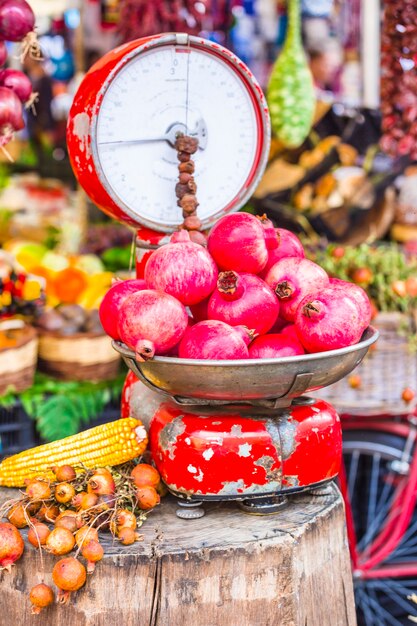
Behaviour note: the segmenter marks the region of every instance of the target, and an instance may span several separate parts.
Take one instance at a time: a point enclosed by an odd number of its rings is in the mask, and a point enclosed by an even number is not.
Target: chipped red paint
[[[154,249],[156,249],[162,245],[169,243],[170,238],[170,234],[158,232],[145,227],[143,227],[137,230],[136,245],[136,274],[137,278],[144,278],[144,272],[146,264]]]
[[[333,406],[322,400],[318,400],[313,405],[296,407],[291,413],[292,419],[298,423],[295,436],[296,450],[291,456],[284,460],[283,468],[284,477],[297,476],[300,486],[316,483],[335,476],[339,473],[342,455],[342,434],[340,418]],[[282,482],[285,484],[285,477]]]
[[[247,416],[240,414],[226,414],[213,411],[207,416],[184,411],[167,403],[161,404],[150,424],[150,447],[158,470],[171,491],[196,497],[221,499],[268,495],[313,485],[335,477],[339,469],[341,456],[341,431],[339,418],[333,407],[323,401],[318,401],[310,406],[296,406],[278,416]]]
[[[129,371],[127,375],[125,380],[121,398],[121,417],[123,418],[132,417],[131,408],[131,397],[134,385],[138,382],[138,379],[132,371]]]

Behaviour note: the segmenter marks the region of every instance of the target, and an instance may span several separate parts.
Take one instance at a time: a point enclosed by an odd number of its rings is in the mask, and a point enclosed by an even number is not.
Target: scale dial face
[[[206,40],[174,34],[136,41],[105,56],[87,75],[75,99],[68,126],[68,142],[71,160],[76,174],[85,190],[106,212],[133,225],[168,232],[175,230],[183,221],[182,213],[177,204],[175,186],[178,181],[178,161],[174,145],[176,133],[181,132],[199,137],[199,148],[194,156],[199,216],[205,228],[209,227],[224,213],[238,209],[251,195],[265,166],[269,148],[269,116],[262,92],[246,66],[227,50]],[[97,197],[97,185],[102,187]],[[115,52],[119,60],[114,62]]]

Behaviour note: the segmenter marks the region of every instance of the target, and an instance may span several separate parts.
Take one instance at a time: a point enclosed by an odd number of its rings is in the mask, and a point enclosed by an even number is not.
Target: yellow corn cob
[[[25,485],[25,479],[29,479],[39,475],[45,475],[54,481],[54,475],[51,471],[51,467],[58,465],[83,465],[88,468],[92,468],[117,465],[133,459],[145,452],[148,440],[145,428],[140,420],[129,417],[95,427],[72,436],[36,447],[12,456],[0,463],[0,486],[15,487],[21,487]]]

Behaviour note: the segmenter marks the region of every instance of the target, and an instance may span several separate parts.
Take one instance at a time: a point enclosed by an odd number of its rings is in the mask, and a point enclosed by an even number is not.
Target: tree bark
[[[159,508],[150,514],[140,531],[144,534],[144,541],[127,547],[112,541],[110,534],[100,534],[106,555],[82,589],[71,597],[69,606],[54,605],[43,612],[41,617],[31,616],[28,596],[30,588],[41,581],[39,553],[36,549],[26,544],[24,556],[13,566],[12,573],[0,572],[1,610],[0,624],[53,624],[57,626],[218,626],[356,626],[351,571],[346,537],[343,503],[336,487],[332,484],[322,495],[302,494],[290,498],[289,505],[276,514],[263,517],[242,513],[235,503],[215,503],[205,505],[206,517],[194,520],[180,520],[175,516],[176,502],[172,497],[165,498]],[[57,559],[45,554],[45,582],[50,585],[52,568]],[[11,490],[1,489],[0,501],[11,497]]]

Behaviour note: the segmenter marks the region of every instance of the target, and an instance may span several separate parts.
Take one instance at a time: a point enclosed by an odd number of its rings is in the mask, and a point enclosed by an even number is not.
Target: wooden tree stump
[[[245,514],[233,503],[217,503],[205,505],[206,517],[194,520],[180,520],[175,515],[176,503],[170,496],[151,514],[142,529],[145,541],[124,547],[102,534],[105,555],[83,589],[72,596],[69,607],[54,605],[38,616],[31,616],[28,596],[30,588],[40,581],[40,559],[37,550],[29,545],[10,573],[0,572],[1,614],[0,623],[15,626],[25,624],[53,624],[57,626],[356,626],[351,571],[346,537],[343,503],[336,487],[332,484],[323,495],[302,494],[291,497],[288,506],[276,514],[262,517]],[[57,558],[46,555],[45,560],[46,572],[45,583],[51,583],[51,570]],[[2,489],[0,493],[0,501],[11,497],[11,490]]]

